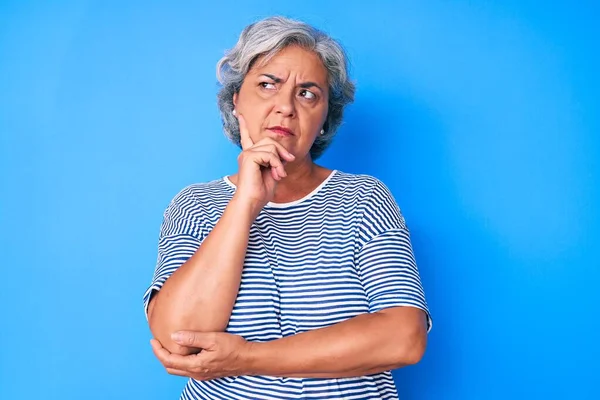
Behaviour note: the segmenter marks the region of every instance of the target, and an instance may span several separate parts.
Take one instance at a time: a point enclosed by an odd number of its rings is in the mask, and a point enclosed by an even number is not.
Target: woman
[[[241,146],[237,174],[210,182],[188,186],[175,196],[165,212],[160,236],[158,260],[153,282],[143,298],[154,339],[151,344],[156,355],[171,374],[191,377],[181,395],[183,399],[395,399],[397,394],[390,370],[419,362],[425,350],[427,333],[431,323],[404,219],[386,185],[372,177],[329,170],[313,162],[325,151],[341,122],[344,107],[353,100],[354,88],[348,77],[346,57],[340,46],[325,34],[301,22],[278,17],[265,19],[245,28],[234,48],[218,63],[218,77],[223,86],[218,98],[225,130],[230,139]]]

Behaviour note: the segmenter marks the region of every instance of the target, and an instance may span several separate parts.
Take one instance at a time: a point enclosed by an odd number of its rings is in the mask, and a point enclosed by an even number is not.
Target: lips
[[[271,127],[267,128],[268,130],[273,132],[279,135],[284,136],[293,136],[294,134],[292,130],[288,128],[280,126],[273,126],[275,127]]]

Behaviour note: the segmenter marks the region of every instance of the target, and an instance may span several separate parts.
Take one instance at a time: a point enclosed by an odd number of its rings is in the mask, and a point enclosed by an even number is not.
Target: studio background
[[[329,168],[374,175],[389,185],[406,218],[434,323],[426,355],[420,364],[393,372],[401,399],[599,399],[597,383],[599,284],[599,161],[600,151],[598,9],[596,2],[538,1],[304,1],[300,2],[34,1],[0,1],[0,270],[3,284],[0,293],[0,399],[177,399],[186,379],[167,375],[152,353],[141,298],[153,275],[161,216],[171,198],[187,184],[216,179],[235,172],[238,149],[225,140],[216,104],[215,64],[247,24],[270,15],[283,15],[311,22],[340,40],[348,51],[358,92],[333,145],[320,161]]]

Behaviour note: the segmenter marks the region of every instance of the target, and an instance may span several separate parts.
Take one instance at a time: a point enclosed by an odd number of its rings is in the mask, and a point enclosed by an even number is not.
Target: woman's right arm
[[[167,350],[181,354],[191,354],[194,350],[182,347],[171,341],[170,334],[181,329],[188,329],[202,331],[224,331],[228,323],[239,288],[250,228],[257,212],[249,202],[234,196],[218,222],[193,255],[168,278],[160,290],[152,298],[148,307],[148,321],[153,335]]]
[[[295,158],[280,144],[269,138],[265,138],[254,144],[251,139],[242,116],[239,117],[243,151],[238,158],[239,172],[236,192],[217,223],[193,255],[172,274],[164,283],[162,287],[150,300],[148,307],[148,321],[154,337],[170,352],[185,355],[200,351],[180,346],[171,340],[170,336],[174,331],[185,330],[212,332],[224,331],[228,324],[238,292],[252,223],[266,203],[272,199],[277,182],[287,175],[284,169],[282,160],[291,161]]]

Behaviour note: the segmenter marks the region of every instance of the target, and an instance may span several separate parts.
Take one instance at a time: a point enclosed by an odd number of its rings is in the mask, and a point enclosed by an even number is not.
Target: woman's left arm
[[[249,375],[263,375],[293,377],[332,378],[349,377],[373,374],[414,364],[420,361],[425,351],[427,339],[427,324],[425,312],[415,307],[393,307],[373,313],[363,314],[334,325],[267,342],[250,342],[242,358],[243,367]]]
[[[152,346],[155,354],[170,374],[191,377],[197,380],[208,380],[223,377],[246,375],[262,375],[307,378],[339,378],[369,375],[417,363],[424,354],[427,338],[427,318],[424,311],[415,306],[385,308],[377,312],[363,314],[328,327],[313,330],[267,342],[247,342],[240,336],[222,332],[203,332],[185,331],[176,333],[171,339],[183,346],[203,349],[200,353],[186,356],[170,353],[157,340],[152,340]]]

